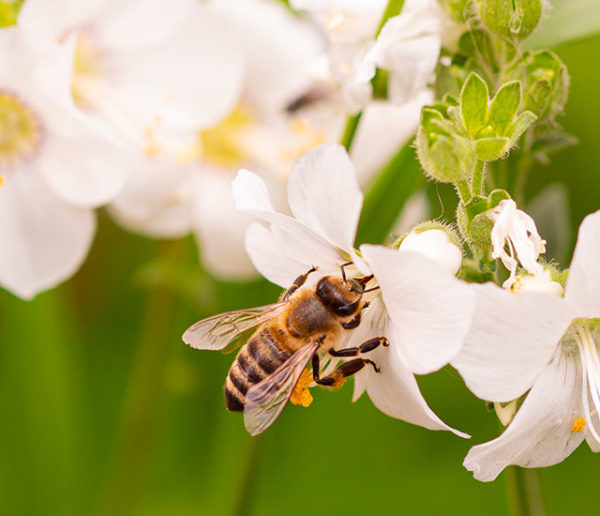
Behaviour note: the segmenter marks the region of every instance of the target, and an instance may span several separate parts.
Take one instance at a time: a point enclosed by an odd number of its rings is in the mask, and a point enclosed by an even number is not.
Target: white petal
[[[245,234],[248,227],[254,219],[252,215],[236,209],[233,198],[230,177],[226,174],[216,171],[204,170],[195,180],[193,200],[194,218],[194,224],[199,246],[202,261],[211,272],[218,277],[231,280],[244,280],[256,277],[257,273],[245,249]]]
[[[316,261],[342,264],[343,259],[338,250],[312,229],[293,218],[274,211],[270,199],[266,184],[258,175],[246,170],[240,170],[233,184],[233,195],[237,209],[251,213],[280,228],[284,237],[282,244],[286,248],[286,242],[294,242],[294,247],[304,255],[310,254]]]
[[[391,329],[397,342],[400,355],[412,373],[424,374],[437,370],[454,358],[461,348],[470,323],[474,307],[474,295],[466,284],[458,279],[435,263],[419,254],[400,250],[393,250],[378,246],[362,245],[361,251],[369,264],[381,288],[381,292],[388,312],[393,324]]]
[[[178,164],[175,160],[162,156],[158,156],[153,159],[141,159],[134,168],[133,173],[124,189],[120,194],[111,204],[111,212],[120,223],[131,230],[162,238],[175,238],[183,236],[191,231],[192,223],[191,199],[192,195],[191,176],[199,171],[193,166]]]
[[[355,400],[366,390],[374,405],[387,415],[433,430],[447,430],[467,439],[469,436],[448,426],[429,408],[420,391],[414,376],[402,362],[401,358],[397,352],[396,342],[390,337],[390,344],[388,348],[381,347],[369,353],[369,357],[377,364],[382,372],[376,373],[370,366],[366,367],[355,376]],[[389,323],[383,306],[375,300],[365,314],[364,319],[358,329],[354,331],[350,345],[356,346],[370,338],[377,336],[390,336],[387,330]]]
[[[576,358],[557,354],[554,359],[542,372],[510,425],[501,436],[490,442],[473,447],[469,452],[463,464],[479,481],[493,481],[506,466],[513,464],[525,467],[546,467],[560,462],[570,455],[583,439],[584,432],[572,432],[574,421],[581,416],[580,402],[581,398],[580,380]]]
[[[577,305],[580,312],[577,316],[582,317],[596,318],[600,316],[600,210],[584,218],[580,226],[576,245],[570,269],[566,287],[565,297]]]
[[[452,364],[459,372],[472,392],[482,399],[501,402],[507,402],[517,398],[529,389],[540,372],[552,357],[558,342],[567,329],[572,319],[572,307],[563,298],[536,292],[512,294],[492,283],[471,286],[476,296],[476,306],[471,327],[465,339],[465,345]]]
[[[317,55],[324,42],[322,37],[311,24],[292,14],[283,4],[262,0],[221,0],[212,4],[213,10],[224,17],[228,25],[228,34],[238,42],[245,55],[246,69],[246,80],[244,88],[244,96],[247,101],[262,112],[275,109],[283,109],[285,105],[307,91],[311,85],[310,78],[306,72],[310,59]]]
[[[0,284],[22,298],[29,299],[37,294],[58,284],[73,275],[86,257],[95,229],[95,219],[92,211],[71,206],[62,202],[50,191],[33,169],[26,170],[20,169],[0,187],[0,219],[2,223],[0,234]]]
[[[291,173],[288,184],[288,202],[296,219],[327,239],[330,243],[349,253],[353,249],[355,236],[363,200],[363,195],[358,185],[354,168],[344,148],[335,144],[326,144],[313,149],[302,156]]]
[[[129,176],[131,164],[130,158],[122,148],[85,124],[74,119],[67,133],[63,122],[60,134],[49,135],[40,155],[39,168],[53,191],[66,202],[81,207],[97,207],[114,199],[124,186]],[[62,116],[69,116],[67,112]]]

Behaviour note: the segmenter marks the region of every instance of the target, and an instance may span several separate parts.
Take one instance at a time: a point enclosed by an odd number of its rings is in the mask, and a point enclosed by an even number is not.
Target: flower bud
[[[469,178],[476,164],[476,157],[473,145],[469,139],[457,134],[450,122],[444,119],[443,115],[437,110],[425,107],[423,111],[416,138],[418,156],[424,170],[429,176],[441,182],[454,183]]]
[[[457,21],[462,22],[466,22],[470,16],[472,9],[472,0],[438,0],[438,2],[445,12],[449,14],[453,18]]]
[[[541,17],[542,11],[542,0],[475,0],[477,10],[481,20],[488,30],[501,37],[509,39],[523,39],[530,35],[537,25]]]
[[[436,262],[449,271],[454,275],[460,269],[462,261],[462,253],[461,249],[462,245],[459,237],[454,230],[438,222],[433,221],[429,221],[420,224],[395,242],[392,247],[407,251],[417,252]]]
[[[505,79],[517,79],[522,81],[524,94],[523,103],[523,109],[531,111],[540,119],[547,118],[552,119],[561,112],[567,100],[569,84],[569,77],[566,67],[556,55],[548,50],[534,52],[527,52],[506,71]]]

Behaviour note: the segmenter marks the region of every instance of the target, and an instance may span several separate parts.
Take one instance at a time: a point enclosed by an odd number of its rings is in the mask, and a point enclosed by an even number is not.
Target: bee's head
[[[360,308],[360,302],[365,288],[362,280],[352,279],[346,280],[336,276],[324,276],[318,282],[316,288],[316,293],[325,305],[331,308],[335,314],[341,317],[346,317],[355,314]]]

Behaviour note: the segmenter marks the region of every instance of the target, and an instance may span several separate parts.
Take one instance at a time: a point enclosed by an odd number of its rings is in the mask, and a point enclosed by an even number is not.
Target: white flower
[[[493,247],[492,258],[500,258],[505,267],[510,271],[510,276],[504,284],[505,287],[510,286],[515,280],[518,261],[530,273],[537,276],[541,275],[544,270],[542,265],[538,263],[539,255],[545,253],[545,241],[539,235],[535,223],[531,217],[521,210],[517,209],[516,204],[513,200],[507,199],[502,201],[490,212],[489,216],[494,222],[491,237]],[[504,248],[508,246],[508,253]]]
[[[122,185],[127,165],[122,149],[107,134],[80,115],[70,101],[70,54],[59,48],[49,48],[40,53],[35,50],[20,29],[12,27],[0,30],[0,190],[0,217],[3,221],[0,236],[0,284],[23,298],[27,298],[64,280],[75,272],[85,257],[95,230],[95,221],[92,209],[110,199]]]
[[[359,327],[349,333],[343,347],[355,346],[373,336],[387,336],[390,347],[378,349],[371,354],[383,372],[375,373],[365,368],[356,376],[356,397],[366,390],[376,406],[387,414],[428,428],[449,430],[464,436],[446,425],[428,407],[419,390],[413,373],[428,373],[445,365],[459,350],[469,325],[473,304],[472,294],[466,286],[441,267],[419,253],[368,245],[361,246],[362,259],[354,249],[354,240],[363,197],[357,183],[354,168],[343,147],[331,144],[319,147],[305,154],[292,171],[288,185],[288,200],[293,218],[273,210],[265,184],[259,177],[249,171],[241,170],[234,183],[234,196],[239,209],[256,215],[268,223],[268,227],[255,223],[248,229],[246,241],[248,251],[258,270],[269,280],[283,287],[288,287],[298,275],[314,266],[319,266],[319,275],[340,274],[340,265],[352,259],[353,265],[345,269],[349,275],[364,275],[372,271],[381,290],[368,295],[370,304]]]
[[[473,286],[478,298],[472,326],[463,349],[452,364],[461,373],[467,385],[477,396],[490,401],[507,402],[519,397],[531,389],[509,427],[498,439],[473,447],[463,463],[479,480],[493,480],[507,465],[514,464],[526,467],[544,467],[563,461],[585,438],[593,451],[600,451],[600,360],[599,355],[600,331],[600,211],[585,218],[580,227],[577,243],[563,298],[546,292],[559,292],[552,284],[540,291],[539,280],[533,284],[536,291],[530,293],[523,289],[515,295],[491,284]]]
[[[306,150],[327,141],[327,136],[323,130],[306,120],[286,111],[286,107],[308,89],[310,84],[305,72],[306,64],[320,50],[321,36],[307,23],[295,17],[283,6],[269,0],[221,0],[206,5],[207,13],[221,30],[211,32],[212,43],[204,52],[219,54],[221,46],[234,49],[242,71],[239,91],[225,116],[197,132],[187,149],[173,156],[161,149],[147,157],[146,163],[139,163],[131,181],[121,196],[111,205],[112,213],[126,227],[156,236],[173,237],[194,231],[198,240],[202,262],[214,275],[227,279],[247,279],[257,274],[244,249],[244,234],[253,217],[235,210],[231,190],[231,181],[240,167],[258,168],[277,198],[283,197],[286,177],[294,161]],[[219,69],[205,72],[219,74]],[[222,93],[228,97],[228,88]]]
[[[349,112],[359,112],[371,99],[371,81],[378,67],[389,71],[388,95],[391,100],[399,105],[409,102],[423,92],[431,80],[440,53],[443,24],[443,14],[434,0],[407,0],[400,14],[389,19],[375,40],[376,33],[387,2],[380,1],[363,2],[334,0],[326,1],[298,0],[292,2],[293,7],[310,11],[328,33],[330,42],[326,59],[326,74],[324,78],[338,84]]]
[[[160,0],[137,1],[133,0],[26,0],[17,23],[42,50],[56,44],[69,50],[73,54],[71,88],[74,102],[84,115],[108,127],[126,141],[144,146],[149,154],[162,146],[182,146],[197,130],[211,125],[224,116],[236,102],[241,88],[243,71],[239,54],[224,33],[225,29],[206,7],[194,0],[179,0],[168,7]]]

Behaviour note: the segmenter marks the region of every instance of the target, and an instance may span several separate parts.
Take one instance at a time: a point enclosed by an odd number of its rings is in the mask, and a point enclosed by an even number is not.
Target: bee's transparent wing
[[[266,430],[277,418],[283,410],[291,395],[304,369],[319,347],[319,341],[313,341],[302,348],[293,355],[268,377],[252,387],[247,391],[245,399],[244,416],[245,427],[251,435],[257,435]]]
[[[222,350],[229,344],[245,332],[267,321],[279,313],[286,303],[278,303],[245,309],[226,312],[198,321],[186,330],[182,338],[185,343],[196,349],[213,350]]]

